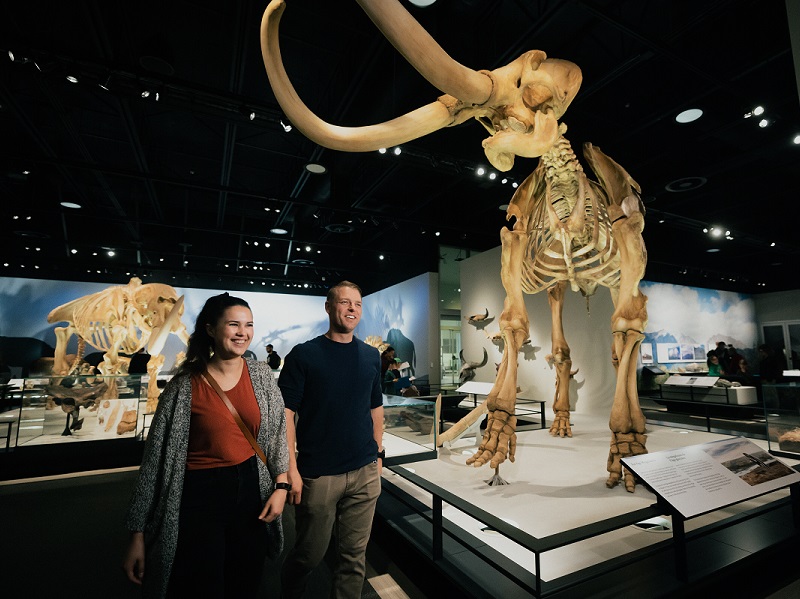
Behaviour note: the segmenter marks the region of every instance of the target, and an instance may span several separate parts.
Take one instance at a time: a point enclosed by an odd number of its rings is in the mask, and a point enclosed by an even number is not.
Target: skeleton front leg
[[[151,413],[155,411],[160,393],[157,383],[157,377],[162,368],[166,358],[161,354],[151,356],[147,365],[147,371],[149,378],[146,407],[146,413]]]
[[[501,278],[506,294],[503,311],[500,317],[500,328],[504,341],[504,351],[495,382],[487,400],[489,415],[483,439],[478,452],[466,462],[477,467],[489,462],[492,468],[496,468],[508,458],[513,463],[516,446],[516,419],[515,413],[517,381],[517,363],[519,350],[528,337],[529,324],[521,286],[521,265],[528,237],[522,231],[503,229],[501,233],[502,246],[501,263]]]
[[[637,211],[631,211],[630,216],[616,221],[613,226],[615,237],[620,246],[621,268],[620,286],[615,302],[615,309],[612,319],[613,350],[615,357],[614,363],[617,370],[616,389],[609,424],[612,434],[611,444],[607,467],[609,474],[606,484],[609,489],[619,483],[623,476],[621,458],[647,453],[646,444],[646,421],[639,402],[636,377],[637,355],[647,321],[646,296],[640,292],[638,285],[643,275],[646,256],[641,234],[644,224],[643,214]],[[625,489],[630,492],[635,491],[636,478],[628,471],[624,472]]]
[[[556,369],[556,388],[553,406],[554,421],[550,428],[550,434],[554,436],[566,437],[572,437],[570,422],[569,388],[572,362],[570,358],[570,349],[563,332],[563,305],[565,292],[567,285],[567,281],[560,281],[547,290],[552,322],[551,337],[552,343],[550,356]]]
[[[56,327],[54,331],[56,338],[56,346],[54,354],[53,374],[60,375],[66,375],[70,369],[70,365],[66,358],[66,352],[69,339],[76,330],[74,326],[70,325],[66,327]]]

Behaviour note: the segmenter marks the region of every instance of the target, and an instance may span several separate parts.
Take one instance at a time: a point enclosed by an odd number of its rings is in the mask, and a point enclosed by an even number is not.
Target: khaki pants
[[[314,478],[303,478],[303,489],[301,503],[295,507],[296,542],[286,559],[282,571],[282,597],[294,599],[302,597],[310,574],[324,557],[333,534],[335,542],[336,564],[334,568],[331,596],[337,599],[360,599],[366,571],[365,559],[376,503],[381,491],[380,479],[376,461],[356,470],[344,474]]]

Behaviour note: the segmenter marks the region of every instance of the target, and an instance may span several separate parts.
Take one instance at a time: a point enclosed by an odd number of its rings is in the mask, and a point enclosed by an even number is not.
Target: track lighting
[[[12,50],[8,50],[8,56],[11,61],[20,64],[27,64],[33,61],[31,59],[14,53]]]

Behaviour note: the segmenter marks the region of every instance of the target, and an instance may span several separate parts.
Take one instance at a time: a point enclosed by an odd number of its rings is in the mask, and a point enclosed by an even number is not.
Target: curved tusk
[[[319,145],[336,150],[359,152],[371,151],[403,143],[429,134],[453,123],[454,119],[444,103],[436,101],[399,117],[383,123],[361,127],[343,127],[330,124],[317,117],[301,100],[289,79],[282,62],[278,37],[279,24],[285,5],[284,0],[272,0],[265,11],[261,22],[261,41],[262,55],[269,80],[277,100],[289,120],[307,137]]]
[[[392,0],[357,0],[361,7],[389,41],[420,74],[437,89],[458,99],[467,104],[483,105],[490,98],[493,87],[491,79],[486,75],[466,67],[449,56],[441,47],[398,1]]]

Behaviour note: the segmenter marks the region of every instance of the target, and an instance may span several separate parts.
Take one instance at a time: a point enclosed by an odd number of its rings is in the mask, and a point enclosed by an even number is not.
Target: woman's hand
[[[268,523],[273,521],[282,514],[287,498],[288,492],[284,489],[275,489],[272,494],[268,499],[262,511],[259,516],[259,519]]]
[[[144,532],[132,532],[131,536],[123,562],[122,567],[129,580],[136,584],[141,585],[145,572],[145,553]]]

